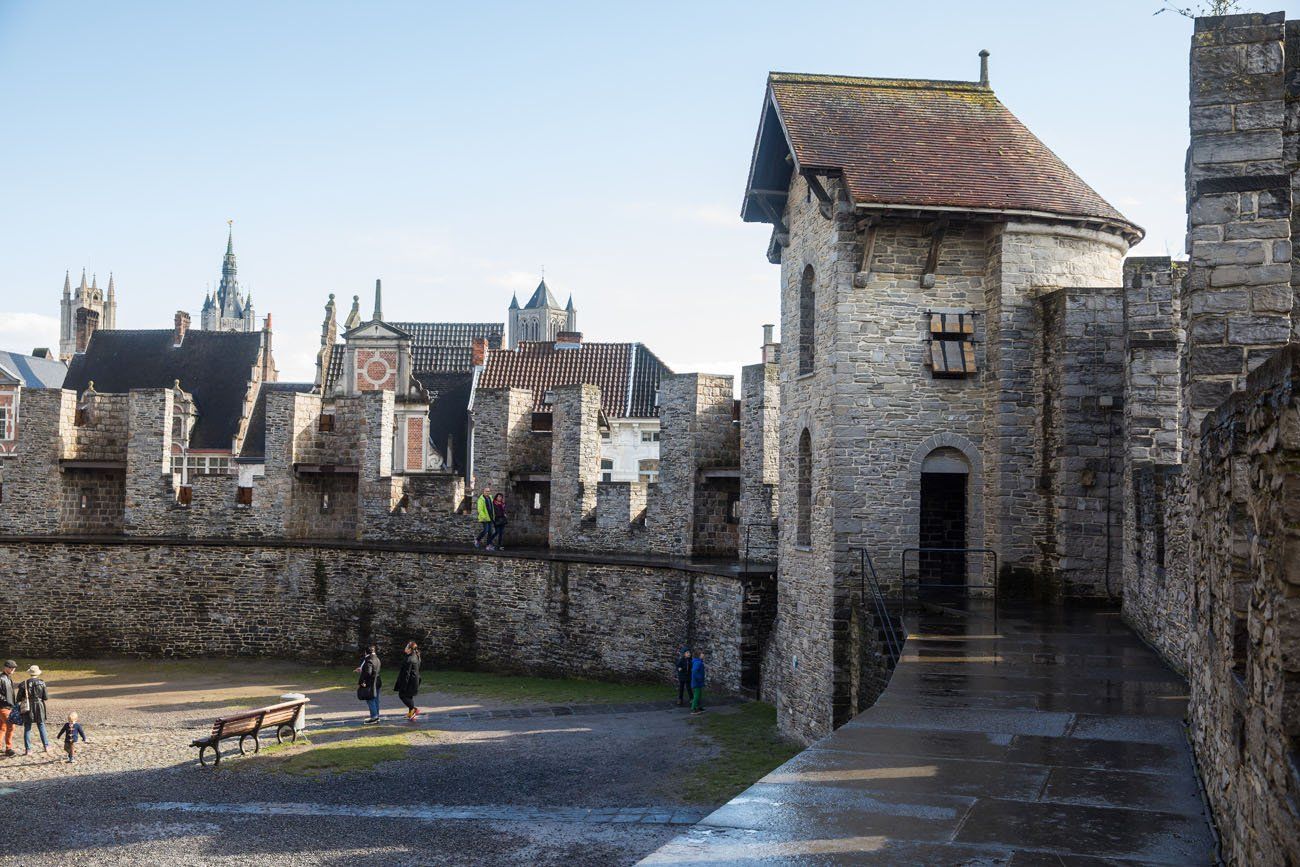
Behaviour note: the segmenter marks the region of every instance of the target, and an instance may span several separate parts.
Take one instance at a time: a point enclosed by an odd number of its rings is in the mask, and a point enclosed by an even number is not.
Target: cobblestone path
[[[642,864],[752,864],[759,863],[921,865],[979,864],[983,867],[1059,864],[1190,865],[1215,863],[1214,841],[1203,806],[1181,720],[1185,710],[1186,685],[1111,611],[1025,609],[1001,618],[997,627],[981,611],[964,617],[923,614],[909,636],[892,681],[876,705],[777,769],[685,833],[645,859]]]

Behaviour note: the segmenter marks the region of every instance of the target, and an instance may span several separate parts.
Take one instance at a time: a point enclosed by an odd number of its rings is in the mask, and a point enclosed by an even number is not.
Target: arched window
[[[811,436],[806,428],[800,435],[797,458],[797,497],[796,544],[802,546],[811,546],[812,473]]]
[[[814,367],[815,317],[815,296],[814,283],[815,277],[812,265],[807,265],[801,277],[799,295],[799,335],[798,350],[799,366],[798,371],[800,375],[813,372]]]

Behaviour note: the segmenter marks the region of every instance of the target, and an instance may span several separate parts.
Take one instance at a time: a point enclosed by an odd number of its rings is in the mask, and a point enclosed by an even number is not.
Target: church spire
[[[65,271],[65,281],[63,289],[63,293],[65,297],[70,297],[71,293],[70,275],[70,271]]]
[[[115,287],[113,274],[111,271],[107,290],[108,296],[110,300],[114,298],[115,292]]]
[[[83,268],[79,289],[80,292],[83,293],[89,288],[86,278],[86,272],[84,266]]]

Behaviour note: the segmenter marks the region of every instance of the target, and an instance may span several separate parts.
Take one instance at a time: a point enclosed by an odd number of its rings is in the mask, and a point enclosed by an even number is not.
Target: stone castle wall
[[[1199,460],[1191,517],[1191,608],[1188,634],[1189,728],[1229,863],[1283,864],[1300,862],[1300,593],[1300,344],[1294,344],[1249,375],[1245,389],[1205,418],[1198,440]]]
[[[539,674],[672,682],[675,653],[685,644],[705,651],[712,691],[755,694],[762,642],[769,631],[775,592],[770,577],[744,578],[649,565],[617,565],[567,560],[320,545],[196,543],[186,540],[74,542],[47,540],[0,541],[0,567],[15,598],[41,597],[41,606],[0,619],[0,644],[22,657],[119,655],[173,657],[268,656],[326,662],[351,662],[365,643],[378,642],[387,658],[395,657],[406,640],[418,639],[428,662]],[[77,582],[51,580],[50,575],[77,575]]]
[[[1228,863],[1284,864],[1300,861],[1300,777],[1297,773],[1300,711],[1300,572],[1300,439],[1300,346],[1287,344],[1296,334],[1300,296],[1293,274],[1292,227],[1298,225],[1294,196],[1300,161],[1300,87],[1300,22],[1285,22],[1283,12],[1197,19],[1191,52],[1191,142],[1187,161],[1188,265],[1185,277],[1165,261],[1140,260],[1126,273],[1128,430],[1125,482],[1124,616],[1190,680],[1189,725],[1192,742]]]

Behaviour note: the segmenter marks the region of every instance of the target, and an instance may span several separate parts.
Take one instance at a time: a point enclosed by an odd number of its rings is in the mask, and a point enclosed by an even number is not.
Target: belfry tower
[[[60,307],[60,335],[59,360],[69,361],[76,353],[84,351],[94,330],[115,328],[116,310],[115,283],[110,273],[106,296],[97,285],[97,277],[93,277],[88,286],[84,268],[80,283],[74,291],[70,282],[70,273],[66,272]]]
[[[252,332],[256,330],[254,310],[251,295],[245,299],[241,293],[238,282],[236,260],[233,250],[233,221],[228,221],[228,244],[223,260],[221,281],[215,296],[207,294],[202,308],[200,326],[202,330],[221,331]]]
[[[513,296],[508,311],[508,349],[514,349],[520,341],[553,342],[560,331],[576,331],[576,309],[571,295],[566,306],[561,307],[543,278],[527,303],[521,309],[517,296]]]

